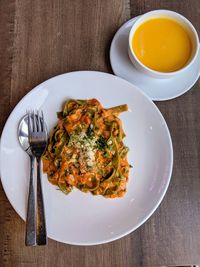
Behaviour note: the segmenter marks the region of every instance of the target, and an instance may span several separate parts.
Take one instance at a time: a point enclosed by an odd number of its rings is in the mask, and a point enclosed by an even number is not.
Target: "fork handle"
[[[41,158],[36,158],[37,164],[37,218],[36,222],[37,224],[36,231],[36,235],[37,245],[46,245],[47,243],[46,225],[45,218],[45,214],[43,198],[42,190],[41,175]]]
[[[30,156],[30,177],[29,186],[28,205],[27,210],[26,225],[26,229],[25,242],[26,246],[32,246],[36,245],[36,219],[35,206],[35,202],[34,183],[33,179],[34,161],[34,157],[32,156]]]

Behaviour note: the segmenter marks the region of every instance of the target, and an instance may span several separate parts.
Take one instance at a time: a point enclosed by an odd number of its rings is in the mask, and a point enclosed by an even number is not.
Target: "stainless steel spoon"
[[[18,136],[19,142],[23,150],[29,155],[30,159],[30,175],[29,188],[28,203],[26,221],[26,229],[25,242],[26,246],[32,246],[36,245],[36,218],[35,199],[34,180],[33,176],[34,164],[34,158],[30,149],[29,141],[28,136],[28,115],[25,115],[21,120],[18,127]]]

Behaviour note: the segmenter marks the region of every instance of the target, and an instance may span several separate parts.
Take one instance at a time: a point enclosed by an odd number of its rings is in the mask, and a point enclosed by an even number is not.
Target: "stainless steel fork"
[[[37,166],[37,181],[36,214],[36,241],[37,245],[46,245],[47,243],[47,234],[46,230],[45,213],[43,198],[42,188],[41,177],[41,158],[46,148],[48,138],[46,126],[44,119],[43,112],[36,111],[36,112],[33,111],[28,113],[28,124],[29,138],[30,148],[34,157],[36,158]]]

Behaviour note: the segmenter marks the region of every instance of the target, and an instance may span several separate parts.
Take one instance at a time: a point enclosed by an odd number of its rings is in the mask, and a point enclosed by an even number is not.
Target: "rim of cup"
[[[187,18],[180,14],[174,11],[159,9],[160,10],[156,10],[148,12],[144,14],[139,18],[136,21],[131,28],[129,35],[129,56],[132,56],[134,60],[140,68],[154,76],[161,76],[159,75],[165,76],[169,76],[175,75],[183,71],[191,65],[197,57],[199,49],[199,38],[196,30],[192,24]],[[132,45],[132,40],[135,32],[138,28],[140,25],[149,20],[153,19],[154,18],[168,18],[173,20],[182,25],[189,35],[192,41],[193,49],[190,58],[186,64],[181,68],[175,71],[169,72],[162,72],[154,70],[146,66],[138,59],[133,50]]]

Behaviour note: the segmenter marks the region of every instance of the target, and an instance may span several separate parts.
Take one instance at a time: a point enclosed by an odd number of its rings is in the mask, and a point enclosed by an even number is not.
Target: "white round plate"
[[[200,50],[197,58],[191,66],[187,69],[174,77],[167,79],[156,79],[146,75],[138,71],[131,62],[128,56],[128,39],[130,30],[132,26],[140,16],[138,16],[128,21],[123,25],[119,29],[116,33],[112,41],[110,52],[110,59],[112,68],[114,73],[118,76],[130,82],[139,88],[154,101],[162,101],[172,99],[177,97],[187,92],[195,84],[199,77],[200,73]]]
[[[12,205],[19,215],[24,219],[26,214],[29,174],[29,159],[18,143],[17,134],[18,123],[28,109],[42,109],[49,129],[57,123],[56,112],[61,110],[63,102],[70,98],[81,99],[97,98],[106,107],[127,103],[131,111],[121,114],[121,117],[127,137],[125,141],[130,149],[129,160],[132,167],[125,197],[118,199],[107,199],[100,196],[96,196],[74,189],[69,195],[65,195],[48,182],[46,175],[43,175],[43,186],[48,234],[49,237],[58,241],[70,244],[83,245],[91,245],[105,243],[119,238],[133,231],[146,221],[156,209],[163,198],[168,187],[172,171],[173,157],[172,145],[169,131],[165,121],[157,107],[150,99],[134,86],[126,81],[113,75],[99,72],[87,71],[81,71],[61,75],[53,78],[41,84],[28,93],[18,104],[8,118],[2,134],[0,152],[2,183],[7,196]]]

